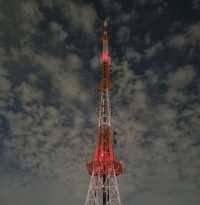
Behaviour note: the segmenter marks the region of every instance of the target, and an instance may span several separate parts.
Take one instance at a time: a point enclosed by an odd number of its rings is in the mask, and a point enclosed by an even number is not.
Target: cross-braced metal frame
[[[103,177],[100,173],[95,175],[93,171],[93,173],[90,180],[88,192],[85,205],[121,205],[119,192],[118,185],[118,180],[115,174],[114,165],[112,169],[111,167],[108,171],[107,175],[103,175]]]

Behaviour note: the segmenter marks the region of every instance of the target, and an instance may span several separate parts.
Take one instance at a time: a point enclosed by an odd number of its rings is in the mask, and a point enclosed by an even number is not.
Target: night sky
[[[100,77],[101,70],[99,64],[101,24],[104,18],[108,18],[110,38],[110,48],[112,59],[112,75],[113,87],[111,96],[115,150],[117,158],[125,163],[125,173],[118,179],[122,205],[200,205],[200,0],[76,0],[0,0],[0,205],[84,205],[90,178],[84,164],[91,159],[95,147],[96,115],[98,100],[98,94],[96,90]]]

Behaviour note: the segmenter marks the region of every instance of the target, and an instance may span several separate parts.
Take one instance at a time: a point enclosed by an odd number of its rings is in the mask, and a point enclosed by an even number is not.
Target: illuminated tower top
[[[102,77],[99,87],[100,95],[100,101],[98,113],[97,132],[97,139],[95,151],[94,155],[92,160],[87,163],[87,166],[89,174],[92,175],[92,174],[97,175],[106,176],[112,169],[112,174],[117,176],[121,174],[123,169],[120,161],[116,160],[114,155],[113,148],[112,130],[111,119],[111,108],[110,103],[109,92],[112,86],[110,77],[111,59],[109,52],[109,48],[108,25],[107,21],[105,20],[103,25],[101,41],[102,43],[101,61]]]

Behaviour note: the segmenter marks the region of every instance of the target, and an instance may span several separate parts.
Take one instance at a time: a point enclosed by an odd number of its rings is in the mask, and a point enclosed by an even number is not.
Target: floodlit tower
[[[108,43],[107,21],[105,20],[103,25],[102,42],[101,64],[102,70],[102,78],[99,86],[100,96],[100,103],[98,112],[97,133],[97,141],[95,151],[92,160],[87,163],[87,167],[88,171],[91,176],[88,192],[85,205],[121,205],[118,187],[118,183],[117,176],[122,175],[123,168],[122,163],[115,158],[113,150],[112,134],[111,117],[111,109],[109,97],[109,92],[111,88],[110,71],[111,63],[111,59],[109,54]]]

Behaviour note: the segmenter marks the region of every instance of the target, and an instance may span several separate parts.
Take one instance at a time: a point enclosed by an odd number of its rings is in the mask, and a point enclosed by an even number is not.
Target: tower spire
[[[88,193],[85,205],[121,205],[118,187],[117,176],[121,175],[123,170],[122,163],[115,158],[113,148],[112,130],[111,117],[111,109],[109,93],[112,86],[110,76],[111,58],[109,53],[109,49],[108,24],[106,19],[103,24],[102,35],[101,40],[102,44],[101,61],[102,77],[99,85],[100,99],[98,114],[97,129],[97,139],[95,151],[92,160],[87,163],[87,167],[88,171],[91,176]]]

